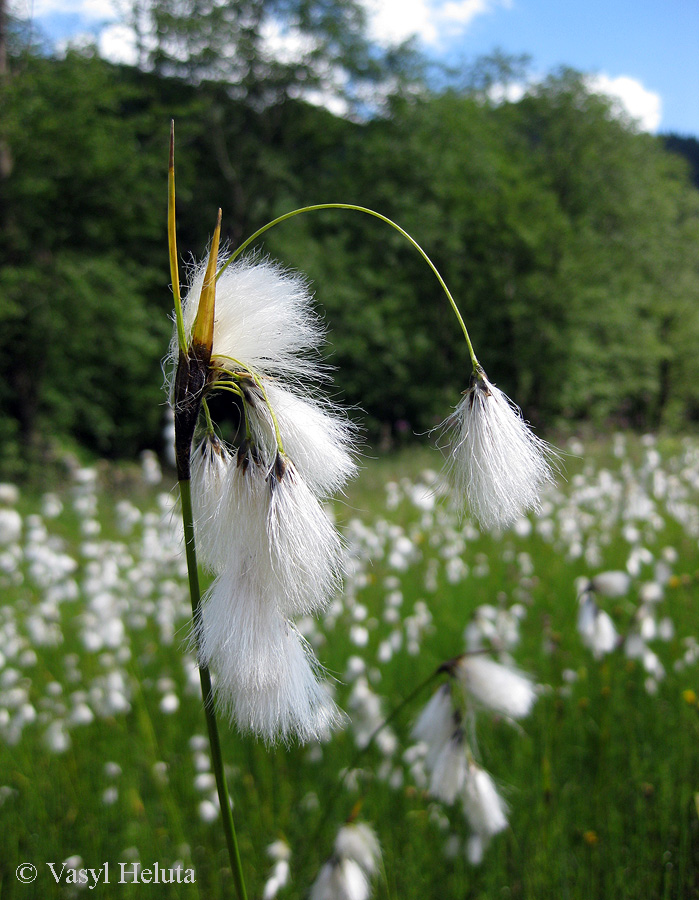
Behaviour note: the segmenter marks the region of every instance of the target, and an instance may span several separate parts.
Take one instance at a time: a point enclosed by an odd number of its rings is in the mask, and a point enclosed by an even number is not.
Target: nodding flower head
[[[466,505],[485,528],[508,526],[528,510],[540,508],[539,496],[543,486],[553,482],[552,462],[556,459],[556,452],[545,442],[533,434],[518,409],[505,394],[489,381],[484,371],[479,367],[473,374],[469,385],[456,409],[442,427],[450,434],[449,467],[456,491],[456,500],[460,507]]]
[[[322,867],[316,880],[311,888],[310,900],[368,900],[371,893],[371,880],[378,870],[381,857],[380,845],[372,828],[364,823],[348,823],[341,828],[336,837],[333,855]]]
[[[533,707],[536,697],[534,685],[528,676],[516,670],[496,662],[480,654],[472,655],[461,656],[455,667],[454,673],[462,685],[467,695],[484,708],[511,719],[519,719],[527,716]]]

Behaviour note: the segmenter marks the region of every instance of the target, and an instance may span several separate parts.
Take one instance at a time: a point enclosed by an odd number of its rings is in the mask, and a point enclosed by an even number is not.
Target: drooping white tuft
[[[279,457],[280,463],[270,475],[271,495],[267,529],[273,568],[281,586],[280,608],[285,615],[304,614],[322,609],[341,585],[342,555],[342,543],[339,535],[322,504],[309,488],[290,460]]]
[[[474,762],[470,762],[467,771],[464,784],[463,805],[465,815],[474,832],[484,838],[489,838],[503,830],[507,827],[507,807],[504,801],[500,796],[490,775]]]
[[[267,524],[270,502],[270,489],[265,470],[252,460],[244,447],[235,458],[229,454],[223,468],[218,460],[213,464],[201,465],[200,460],[207,457],[206,453],[200,454],[199,448],[195,451],[192,467],[192,494],[198,552],[203,562],[216,573],[224,570],[245,572],[256,568],[260,581],[266,579],[274,582],[271,559],[267,537]],[[204,495],[208,488],[213,489],[211,498]]]
[[[433,796],[449,804],[454,802],[463,789],[467,770],[466,750],[462,732],[456,731],[443,746],[435,762],[430,782],[429,793]]]
[[[370,896],[370,883],[365,873],[356,861],[345,858],[341,859],[333,858],[323,865],[316,880],[311,888],[309,900],[367,900]]]
[[[607,571],[598,573],[590,580],[590,587],[597,593],[610,598],[617,598],[626,595],[629,591],[631,583],[631,578],[626,572],[620,571]]]
[[[590,592],[586,592],[581,595],[577,626],[583,642],[598,660],[611,652],[619,645],[620,639],[611,617],[597,606]]]
[[[335,842],[335,852],[338,857],[353,859],[370,878],[377,872],[381,857],[380,845],[374,830],[365,822],[355,822],[343,826],[338,832]]]
[[[290,458],[309,487],[321,499],[342,490],[349,479],[355,476],[358,469],[352,453],[357,429],[339,408],[330,403],[303,397],[271,380],[264,378],[264,385],[270,405],[276,416],[286,455]],[[272,465],[277,451],[276,436],[268,407],[259,397],[256,401],[248,405],[251,429],[265,459]]]
[[[222,549],[217,545],[224,544],[227,548],[230,543],[230,526],[228,498],[228,482],[232,460],[231,454],[215,435],[208,434],[193,451],[191,461],[192,505],[196,532],[198,554],[203,564],[215,571]]]
[[[533,683],[526,675],[481,655],[466,656],[460,659],[455,671],[467,693],[473,697],[478,703],[494,712],[513,719],[519,719],[528,715],[536,699]]]
[[[329,693],[327,685],[321,681],[321,667],[309,647],[293,624],[280,614],[276,597],[265,592],[268,586],[260,584],[256,570],[245,573],[225,571],[218,576],[204,599],[198,631],[200,660],[216,673],[215,691],[218,703],[244,731],[252,731],[272,744],[279,738],[287,741],[297,736],[302,742],[325,739],[342,718]]]
[[[466,856],[469,862],[473,865],[480,865],[483,859],[484,854],[488,841],[479,834],[475,833],[468,838],[466,846]]]
[[[273,865],[263,889],[262,900],[274,900],[278,894],[288,883],[290,879],[290,866],[291,850],[287,842],[279,838],[267,847],[267,854],[273,861]]]
[[[413,738],[426,744],[428,749],[425,758],[425,764],[428,769],[432,770],[443,747],[453,734],[457,726],[450,684],[446,682],[435,692],[421,712],[412,729]]]
[[[467,505],[482,525],[487,528],[510,526],[527,510],[540,510],[539,494],[544,486],[554,481],[551,465],[555,452],[531,431],[518,409],[505,394],[492,384],[481,370],[472,376],[471,384],[452,415],[442,426],[451,433],[449,467],[456,491],[456,500],[461,507]]]

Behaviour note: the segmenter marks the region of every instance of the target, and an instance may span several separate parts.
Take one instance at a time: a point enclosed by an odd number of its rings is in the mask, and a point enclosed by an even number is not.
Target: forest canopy
[[[267,59],[257,40],[263,15],[286,4],[236,3],[237,17],[213,47],[204,42],[222,8],[213,3],[194,32],[176,19],[188,5],[163,1],[148,8],[160,23],[161,44],[143,43],[139,66],[112,65],[91,49],[55,55],[12,35],[0,93],[0,468],[13,472],[30,453],[42,455],[57,440],[109,457],[131,457],[148,446],[161,450],[165,407],[161,366],[172,327],[165,225],[167,145],[170,119],[177,120],[179,247],[184,258],[203,256],[220,205],[225,237],[234,245],[277,214],[311,203],[348,202],[371,207],[399,222],[431,255],[461,308],[484,368],[539,427],[616,423],[640,428],[685,427],[699,420],[699,201],[696,139],[643,134],[576,72],[563,70],[532,86],[519,102],[495,102],[488,88],[507,61],[484,61],[466,78],[445,78],[436,90],[410,45],[380,55],[363,36],[364,24],[353,2],[291,2],[285,12],[315,37],[305,58],[292,64]],[[470,360],[460,331],[432,273],[406,241],[376,220],[351,212],[325,211],[295,218],[265,235],[262,251],[309,275],[327,325],[338,394],[373,433],[421,433],[433,427],[466,386]],[[331,71],[344,94],[340,115],[318,102],[322,71]]]

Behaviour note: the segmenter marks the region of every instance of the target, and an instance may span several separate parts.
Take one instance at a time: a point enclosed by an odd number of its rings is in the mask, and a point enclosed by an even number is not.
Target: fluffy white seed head
[[[381,857],[381,852],[378,839],[374,831],[368,824],[361,822],[355,822],[343,826],[338,832],[335,842],[335,853],[340,858],[346,858],[354,860],[370,878],[377,872]]]
[[[606,611],[599,609],[590,593],[586,592],[580,599],[580,607],[577,626],[583,643],[594,655],[598,659],[611,652],[619,645],[620,638],[612,619]]]
[[[290,866],[288,860],[278,860],[274,865],[270,874],[263,888],[262,900],[274,900],[280,891],[288,884],[290,876]]]
[[[468,766],[464,783],[463,800],[464,813],[473,831],[482,837],[489,838],[503,830],[507,827],[507,807],[504,801],[500,796],[490,775],[473,761]]]
[[[329,402],[322,402],[301,395],[265,378],[263,382],[269,403],[276,417],[285,452],[312,491],[320,498],[330,496],[343,488],[348,480],[356,475],[357,467],[353,454],[353,446],[356,440],[356,429],[342,410]],[[269,410],[258,389],[253,388],[247,393],[250,401],[248,408],[251,430],[264,458],[272,466],[277,452],[276,435]]]
[[[455,711],[451,693],[451,687],[450,683],[444,683],[432,696],[421,712],[412,729],[413,738],[426,744],[428,749],[425,758],[425,764],[429,770],[433,769],[436,761],[442,749],[454,732],[458,724],[455,718]]]
[[[235,456],[226,452],[222,463],[221,458],[206,449],[210,439],[206,440],[194,451],[192,466],[192,497],[198,552],[203,562],[216,573],[224,570],[246,572],[255,568],[260,580],[274,581],[267,531],[270,501],[270,489],[265,470],[253,460],[248,450],[242,447]]]
[[[430,780],[429,793],[433,796],[449,804],[454,802],[463,789],[467,771],[466,749],[462,732],[456,731],[443,746],[436,759]]]
[[[369,880],[359,864],[353,860],[345,858],[341,859],[333,858],[322,867],[316,880],[311,888],[309,900],[369,900],[370,894],[370,885]]]
[[[466,846],[466,856],[469,862],[473,865],[480,865],[483,859],[485,849],[487,849],[488,839],[479,834],[475,833],[468,838]]]
[[[343,549],[340,537],[322,504],[313,493],[290,460],[279,457],[279,463],[270,475],[271,493],[267,530],[274,571],[282,588],[279,607],[285,615],[307,614],[322,608],[340,587]]]
[[[577,623],[577,628],[583,639],[587,639],[593,634],[598,610],[597,605],[591,593],[587,591],[580,595],[579,602],[579,609]]]
[[[296,737],[302,742],[325,739],[342,718],[330,695],[328,685],[321,680],[321,668],[310,648],[293,625],[280,613],[276,596],[267,594],[253,570],[244,574],[225,571],[218,576],[204,599],[198,631],[200,659],[216,673],[215,690],[217,701],[243,731],[251,731],[272,744],[280,738],[286,741]]]
[[[492,711],[513,719],[519,719],[528,715],[535,701],[536,697],[532,681],[524,674],[494,661],[482,655],[463,656],[459,661],[455,672],[467,693],[481,705]]]
[[[610,598],[615,598],[623,596],[627,594],[630,588],[631,582],[630,576],[626,572],[620,571],[607,571],[595,575],[590,582],[590,587],[597,593]]]
[[[207,435],[192,452],[191,466],[192,503],[196,532],[198,554],[202,563],[214,570],[221,566],[230,544],[230,531],[231,525],[228,500],[230,471],[233,459],[229,451],[215,435]]]
[[[340,586],[343,552],[341,539],[324,507],[289,460],[281,458],[270,473],[251,457],[250,450],[240,449],[237,460],[227,457],[223,464],[219,456],[197,448],[193,470],[194,506],[198,543],[203,561],[215,571],[236,572],[243,576],[253,572],[263,594],[276,597],[282,615],[292,616],[310,613],[322,609]]]
[[[306,355],[308,351],[317,348],[323,338],[323,330],[312,308],[312,295],[304,278],[266,259],[246,257],[230,265],[217,280],[212,358],[227,367],[231,365],[223,357],[231,357],[256,372],[295,378],[299,376],[319,375],[317,363]],[[192,271],[189,288],[183,300],[183,314],[186,333],[191,333],[198,307],[206,266],[204,262]],[[222,255],[218,261],[220,269],[226,260]],[[177,359],[176,345],[172,351]]]
[[[550,460],[556,455],[547,444],[533,434],[518,409],[505,394],[492,384],[481,370],[473,376],[469,387],[452,415],[443,425],[451,434],[449,465],[459,507],[467,505],[485,528],[510,526],[527,510],[540,510],[539,498],[542,487],[554,481]]]

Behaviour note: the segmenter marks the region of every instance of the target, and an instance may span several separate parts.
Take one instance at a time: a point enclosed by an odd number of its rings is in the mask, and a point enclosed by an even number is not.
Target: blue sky
[[[512,0],[510,4],[491,4],[488,11],[473,18],[468,28],[447,41],[452,51],[470,56],[489,52],[496,45],[508,53],[529,53],[533,58],[533,71],[547,72],[562,64],[588,72],[602,73],[610,80],[625,77],[639,82],[645,90],[659,95],[661,104],[660,130],[699,135],[699,0],[585,0],[584,4],[562,0]]]
[[[699,137],[699,0],[585,0],[584,4],[562,0],[363,0],[368,8],[375,37],[386,42],[415,34],[430,54],[440,59],[470,61],[497,48],[511,55],[530,54],[532,77],[541,77],[562,64],[600,76],[596,88],[618,96],[647,130],[688,134]],[[114,20],[114,0],[14,0],[15,9],[27,15],[29,3],[38,24],[58,41],[101,30],[100,45],[106,56],[129,60],[129,36],[122,28],[101,26]]]

